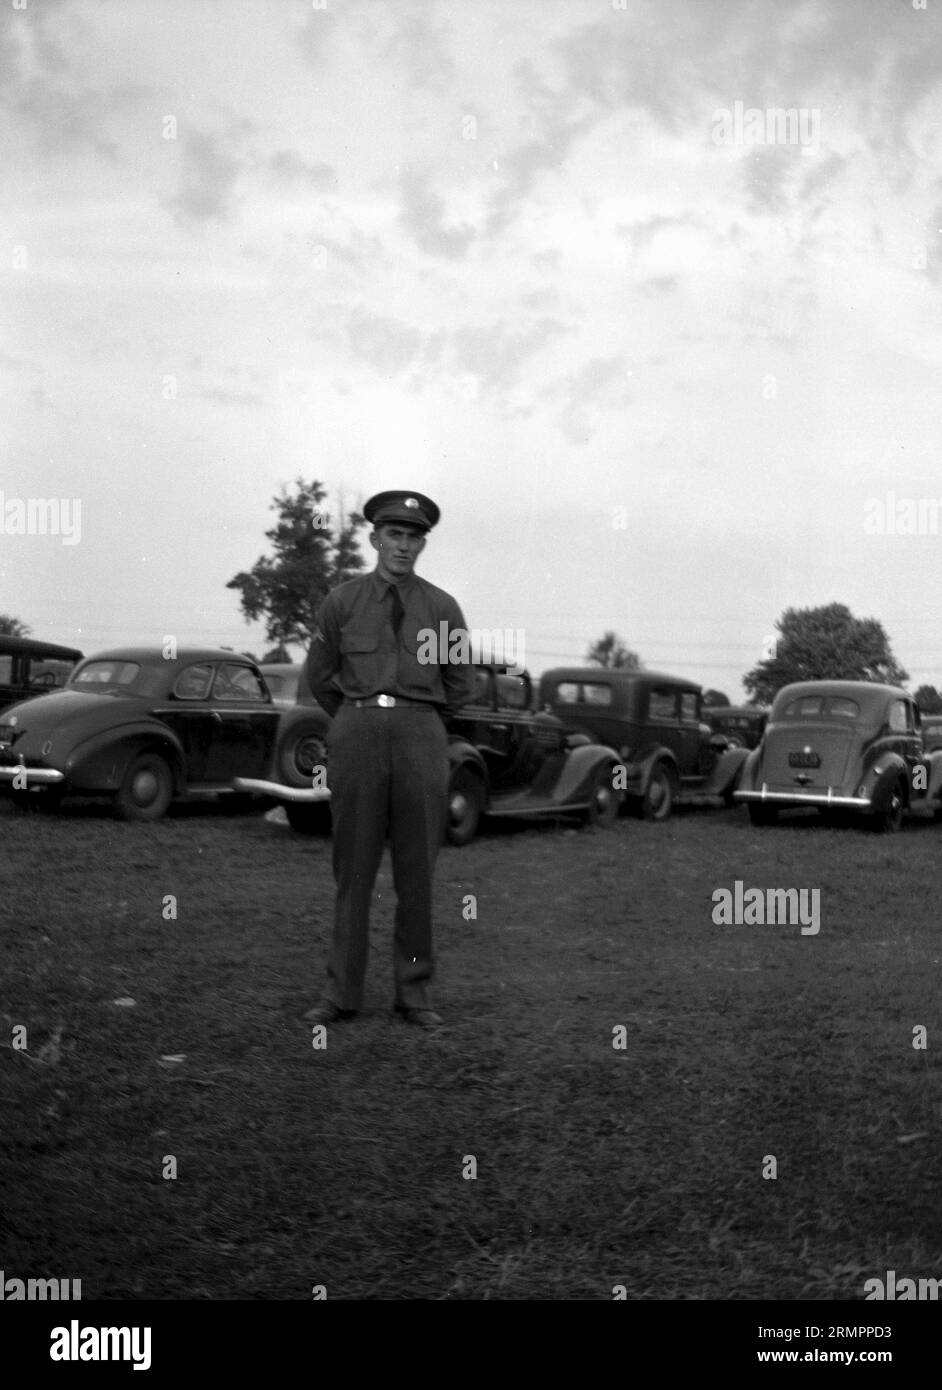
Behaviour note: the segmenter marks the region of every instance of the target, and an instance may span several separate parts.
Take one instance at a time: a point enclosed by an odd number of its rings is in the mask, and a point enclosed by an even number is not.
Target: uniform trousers
[[[328,735],[328,773],[331,796],[333,859],[336,893],[332,942],[329,955],[327,998],[344,1010],[361,1009],[369,946],[369,915],[375,880],[388,835],[396,896],[393,954],[394,1002],[404,1008],[429,1008],[427,989],[433,974],[432,884],[435,861],[444,835],[448,779],[447,732],[433,705],[401,705],[391,708],[343,705],[332,719]]]

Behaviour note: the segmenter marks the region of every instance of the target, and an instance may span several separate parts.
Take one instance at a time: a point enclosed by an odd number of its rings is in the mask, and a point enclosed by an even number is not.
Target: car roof
[[[781,688],[774,699],[776,710],[795,699],[815,696],[852,698],[868,709],[882,708],[888,700],[901,698],[913,702],[913,697],[900,687],[882,683],[833,679],[801,682],[796,682]]]
[[[154,664],[187,664],[200,661],[213,661],[228,660],[255,667],[255,662],[241,653],[221,648],[197,647],[179,647],[174,658],[164,658],[162,646],[130,646],[109,649],[91,654],[85,661],[109,660],[113,661],[118,660],[136,662],[143,665]]]
[[[628,671],[618,668],[588,666],[590,667],[566,667],[554,668],[543,673],[541,680],[562,680],[578,682],[612,680],[618,683],[626,683],[658,685],[668,684],[684,690],[701,693],[703,687],[698,683],[689,679],[650,670],[636,671]]]
[[[83,659],[83,653],[76,649],[31,638],[7,635],[0,635],[0,652],[7,654],[25,654],[39,657],[78,660]]]

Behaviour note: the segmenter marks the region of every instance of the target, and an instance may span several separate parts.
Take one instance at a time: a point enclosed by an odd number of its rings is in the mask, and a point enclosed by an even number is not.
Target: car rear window
[[[860,713],[859,703],[849,697],[831,696],[807,696],[791,701],[782,712],[781,717],[788,718],[831,717],[856,719]]]
[[[925,737],[929,737],[936,738],[942,736],[942,724],[938,723],[922,723],[922,731]]]
[[[86,663],[73,674],[69,683],[71,687],[93,690],[97,688],[109,686],[131,686],[140,672],[140,665],[134,661],[111,660],[101,660]]]

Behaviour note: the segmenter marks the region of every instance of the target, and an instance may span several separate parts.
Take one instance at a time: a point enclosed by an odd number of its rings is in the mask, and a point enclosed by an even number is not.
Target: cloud
[[[233,192],[240,170],[239,162],[225,152],[218,137],[197,131],[190,131],[185,134],[181,142],[183,149],[183,166],[178,193],[166,203],[183,224],[213,220],[226,221],[231,213]]]
[[[246,406],[260,406],[264,404],[264,399],[260,393],[253,391],[234,390],[226,388],[208,388],[193,393],[199,398],[212,403],[229,406],[233,405]]]
[[[422,351],[422,333],[401,320],[369,313],[357,308],[349,316],[347,324],[348,343],[355,356],[366,361],[382,375],[394,375],[409,366]]]
[[[321,189],[337,184],[337,172],[330,164],[321,161],[307,162],[295,149],[285,148],[272,155],[269,162],[272,172],[281,179],[303,183],[317,189]]]
[[[451,89],[455,71],[455,62],[448,42],[449,36],[446,29],[431,22],[426,11],[415,9],[400,19],[382,52],[382,60],[407,76],[409,89],[421,88],[434,90]]]
[[[412,172],[407,172],[402,175],[401,184],[403,203],[399,221],[421,249],[429,254],[456,260],[464,257],[476,234],[474,228],[464,224],[459,227],[445,226],[445,204],[441,197],[432,191],[426,179]]]

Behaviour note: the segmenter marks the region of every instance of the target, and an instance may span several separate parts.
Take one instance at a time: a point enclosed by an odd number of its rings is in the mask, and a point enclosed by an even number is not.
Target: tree
[[[933,686],[925,684],[918,688],[915,694],[916,703],[921,712],[929,714],[937,714],[942,713],[942,694]]]
[[[780,688],[794,681],[822,679],[849,679],[903,685],[910,677],[894,658],[884,628],[876,619],[856,619],[845,605],[833,603],[816,608],[804,609],[786,609],[775,625],[781,635],[776,641],[774,653],[744,675],[743,684],[753,703],[768,704]]]
[[[614,631],[609,630],[588,649],[586,656],[587,661],[605,668],[637,671],[642,668],[641,660],[636,653],[626,648]]]
[[[274,550],[273,556],[261,556],[250,571],[237,573],[225,586],[241,592],[240,605],[247,622],[264,619],[267,641],[282,653],[292,644],[307,646],[313,634],[317,611],[329,590],[363,570],[365,563],[356,543],[358,529],[366,524],[361,514],[353,510],[345,515],[341,501],[336,527],[325,505],[328,493],[321,483],[297,478],[290,491],[283,488],[280,495],[272,499],[271,507],[277,514],[277,524],[264,534]]]
[[[29,635],[31,631],[30,627],[19,620],[7,614],[0,614],[0,634],[7,636],[25,637]]]
[[[702,699],[702,703],[704,707],[729,707],[731,703],[728,697],[725,693],[712,689],[708,689],[703,692]]]

